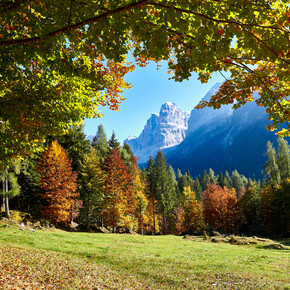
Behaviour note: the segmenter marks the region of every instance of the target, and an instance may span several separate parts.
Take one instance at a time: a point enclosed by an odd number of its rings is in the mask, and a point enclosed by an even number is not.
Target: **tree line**
[[[91,141],[87,140],[82,127],[72,127],[66,135],[48,137],[42,153],[36,154],[25,160],[15,162],[2,172],[1,191],[6,217],[9,218],[9,198],[11,207],[31,213],[34,217],[43,219],[58,226],[67,226],[74,221],[78,223],[81,230],[89,230],[106,229],[112,232],[124,232],[135,231],[141,234],[200,234],[204,232],[218,231],[223,233],[254,234],[289,236],[290,204],[290,167],[289,146],[286,140],[279,138],[278,151],[268,141],[266,154],[268,159],[265,165],[265,177],[263,182],[249,179],[235,170],[230,174],[226,172],[217,174],[211,169],[194,178],[187,172],[183,175],[180,170],[175,171],[167,163],[161,150],[154,158],[150,156],[146,168],[138,169],[137,160],[127,143],[121,146],[114,133],[108,141],[104,128],[100,125],[96,134]]]

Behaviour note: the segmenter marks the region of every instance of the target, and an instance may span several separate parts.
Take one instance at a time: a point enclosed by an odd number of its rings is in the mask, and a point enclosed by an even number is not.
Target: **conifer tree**
[[[213,184],[215,183],[215,178],[216,180],[214,172],[210,167],[209,171],[209,175],[208,173],[209,177],[209,182]]]
[[[237,202],[237,210],[236,223],[239,230],[242,234],[250,233],[252,234],[258,231],[261,226],[261,195],[259,185],[253,182],[249,186],[249,187]]]
[[[231,179],[232,181],[232,187],[235,188],[237,195],[238,199],[240,197],[243,189],[243,182],[241,176],[238,172],[239,171],[235,170],[232,173]]]
[[[91,144],[96,150],[100,158],[101,163],[104,164],[105,160],[105,159],[109,154],[110,150],[106,134],[104,128],[102,124],[101,123],[98,127],[97,132],[93,139]]]
[[[162,214],[162,222],[163,234],[166,234],[168,228],[172,227],[173,221],[172,222],[173,216],[173,210],[176,200],[176,194],[174,182],[167,165],[166,160],[162,152],[163,151],[159,151],[156,156],[155,163],[157,192],[157,196]]]
[[[134,155],[130,147],[126,142],[122,148],[120,148],[120,154],[124,163],[128,166],[130,166],[132,159],[133,156],[134,158]]]
[[[200,201],[201,201],[202,196],[202,192],[203,192],[198,176],[195,180],[194,185],[194,189],[196,197],[197,200]]]
[[[180,169],[178,167],[177,172],[177,176],[176,174],[177,180],[178,181],[182,176],[182,174]]]
[[[225,186],[225,182],[224,177],[222,172],[221,171],[217,178],[217,184],[222,187],[224,187]]]
[[[156,234],[156,213],[158,216],[158,207],[157,198],[156,193],[157,195],[157,189],[155,164],[153,159],[151,155],[150,154],[149,160],[147,166],[148,185],[149,189],[149,195],[152,201],[152,205],[153,225],[153,233]]]
[[[263,212],[264,222],[265,228],[269,234],[273,235],[273,234],[282,236],[283,237],[289,237],[290,235],[290,188],[290,178],[287,178],[280,183],[275,186],[268,185],[262,192],[261,195],[261,204]]]
[[[207,170],[204,170],[202,176],[202,178],[200,180],[201,185],[203,190],[205,190],[206,187],[208,183],[210,178],[206,171]]]
[[[80,172],[81,164],[83,160],[85,154],[87,154],[90,150],[90,141],[86,139],[86,136],[83,130],[84,129],[83,125],[79,126],[74,126],[70,127],[70,129],[67,134],[60,136],[56,138],[58,142],[66,151],[71,162],[72,168],[72,170],[76,172]]]
[[[265,172],[267,179],[267,183],[273,186],[276,184],[280,184],[281,180],[281,178],[279,168],[277,162],[277,157],[275,149],[274,150],[273,145],[269,140],[267,143],[267,150],[266,154],[268,158],[268,160],[265,165]]]
[[[232,188],[232,181],[230,176],[228,172],[228,171],[225,172],[224,181],[224,186],[228,188]]]
[[[111,150],[115,148],[119,151],[121,148],[121,146],[116,137],[116,135],[114,131],[113,130],[111,137],[108,142],[109,146]]]
[[[78,199],[79,193],[77,192],[78,188],[77,179],[77,173],[72,171],[71,163],[65,150],[61,147],[57,141],[53,141],[50,145],[47,146],[47,150],[43,153],[38,161],[38,165],[37,170],[40,176],[39,186],[45,191],[39,195],[48,203],[46,205],[42,211],[43,216],[54,224],[73,221],[73,218],[78,214],[78,210],[80,203]]]
[[[287,142],[284,138],[279,138],[278,141],[278,151],[277,162],[281,176],[280,176],[282,181],[286,179],[286,178],[290,178],[290,159],[289,146]]]

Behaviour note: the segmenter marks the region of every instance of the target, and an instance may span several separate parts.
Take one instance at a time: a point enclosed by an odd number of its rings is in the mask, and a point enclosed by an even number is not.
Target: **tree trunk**
[[[5,206],[5,217],[8,219],[10,219],[9,205],[8,190],[9,190],[8,185],[8,174],[7,177],[5,179],[5,192],[4,190],[5,194],[4,192]]]
[[[154,236],[156,234],[156,230],[155,217],[155,194],[153,190],[153,222],[154,232]]]
[[[140,221],[141,231],[141,235],[143,235],[143,222],[142,215],[142,211],[140,208]]]
[[[3,187],[3,192],[2,201],[2,205],[1,212],[2,210],[5,211],[5,190],[6,186],[5,188],[5,183],[4,172],[3,174],[3,185],[2,183]]]
[[[163,208],[163,234],[166,235],[166,223],[165,212]]]

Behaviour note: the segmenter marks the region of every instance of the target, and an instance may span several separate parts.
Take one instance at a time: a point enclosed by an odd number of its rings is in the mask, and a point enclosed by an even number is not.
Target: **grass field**
[[[194,241],[177,236],[150,236],[84,233],[72,233],[61,231],[54,231],[38,230],[34,232],[13,227],[6,228],[2,225],[0,229],[0,289],[159,289],[163,288],[174,289],[290,289],[290,246],[283,250],[267,249],[260,245],[233,245],[226,243],[214,243],[198,239]]]

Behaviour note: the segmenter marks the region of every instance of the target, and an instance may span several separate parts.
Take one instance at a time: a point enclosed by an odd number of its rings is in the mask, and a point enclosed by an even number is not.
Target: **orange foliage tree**
[[[117,148],[113,148],[109,157],[106,158],[106,172],[107,170],[106,178],[103,190],[104,191],[103,214],[105,225],[113,228],[114,233],[117,227],[132,227],[135,220],[134,217],[134,213],[136,209],[136,201],[132,195],[132,179],[128,172],[128,167],[124,163],[118,152]]]
[[[235,207],[237,200],[236,193],[234,189],[223,188],[219,186],[214,184],[208,183],[203,193],[204,209],[204,214],[205,222],[211,227],[216,230],[220,230],[223,232],[229,232],[233,231],[234,227],[234,223]]]
[[[47,146],[47,150],[43,152],[38,162],[37,170],[40,176],[39,186],[45,191],[39,195],[46,201],[46,205],[42,211],[43,216],[51,222],[55,224],[64,222],[67,223],[73,220],[73,218],[77,216],[77,211],[80,206],[80,201],[76,198],[79,197],[77,179],[77,173],[73,172],[71,167],[71,163],[65,150],[61,147],[57,141],[53,141],[50,145]]]

